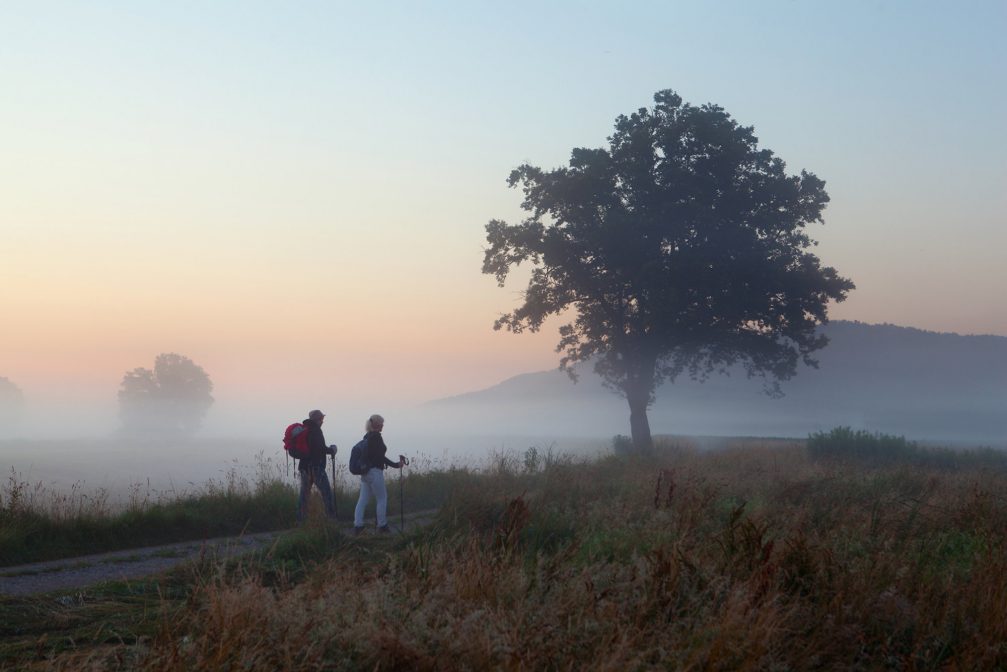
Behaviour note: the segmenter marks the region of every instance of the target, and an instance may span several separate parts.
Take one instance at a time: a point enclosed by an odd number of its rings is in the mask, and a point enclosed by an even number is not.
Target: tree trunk
[[[630,417],[631,433],[634,449],[640,453],[651,453],[653,446],[653,442],[647,412],[650,400],[650,390],[641,390],[638,385],[636,389],[626,392],[631,414]]]
[[[651,402],[655,383],[655,375],[656,357],[639,343],[624,359],[626,375],[622,387],[630,408],[630,424],[634,452],[646,454],[652,452],[653,442],[647,412]]]

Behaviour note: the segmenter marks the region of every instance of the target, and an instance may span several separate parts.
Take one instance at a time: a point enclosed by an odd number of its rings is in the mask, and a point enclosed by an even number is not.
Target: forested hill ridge
[[[839,425],[901,435],[920,440],[971,443],[1007,447],[1007,337],[931,332],[909,327],[835,320],[822,328],[831,343],[816,353],[819,368],[799,367],[796,377],[782,383],[783,398],[773,399],[764,394],[762,379],[748,379],[739,366],[728,375],[713,375],[703,384],[684,376],[659,388],[650,416],[654,433],[798,436]],[[555,370],[520,375],[483,390],[431,402],[424,409],[434,414],[463,412],[467,421],[479,422],[487,431],[501,431],[587,435],[628,431],[628,407],[623,399],[604,387],[588,366],[579,368],[580,380],[575,385],[565,373]]]

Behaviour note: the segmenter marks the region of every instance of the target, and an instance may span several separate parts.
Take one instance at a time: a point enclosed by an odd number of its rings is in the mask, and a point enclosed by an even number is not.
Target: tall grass
[[[0,567],[43,560],[59,559],[93,553],[245,533],[286,529],[294,526],[299,484],[296,470],[291,474],[282,466],[259,454],[250,477],[235,465],[220,479],[212,479],[187,491],[158,491],[143,483],[132,484],[123,498],[114,498],[106,488],[88,491],[78,482],[65,491],[47,488],[42,481],[28,482],[13,470],[0,485]],[[402,513],[436,509],[443,505],[457,483],[468,479],[470,470],[420,456],[408,470],[387,470],[388,514],[393,520]],[[339,524],[350,525],[358,495],[357,479],[346,477],[343,463],[336,468],[334,486]],[[500,452],[489,457],[488,470],[493,473],[510,472],[518,459],[514,454]],[[558,459],[551,449],[531,448],[526,456],[534,455],[532,472]],[[324,516],[324,507],[317,489],[313,489],[309,503],[309,517],[316,519]],[[368,522],[374,523],[374,502],[367,509]]]
[[[0,566],[148,545],[283,528],[293,523],[296,490],[279,477],[279,472],[266,461],[260,461],[256,474],[250,480],[233,467],[222,480],[211,480],[191,492],[157,492],[138,483],[131,487],[124,502],[114,501],[106,489],[86,493],[78,483],[66,491],[49,490],[40,482],[28,483],[12,470],[6,482],[0,488]]]
[[[874,463],[812,459],[802,442],[747,443],[708,452],[659,444],[653,456],[585,460],[555,459],[546,465],[516,456],[482,470],[424,476],[451,486],[435,523],[403,539],[329,539],[305,573],[277,581],[270,557],[200,577],[183,608],[146,646],[96,649],[51,661],[50,668],[169,670],[382,669],[437,670],[508,669],[688,669],[723,670],[854,669],[1003,669],[1007,663],[1007,482],[1004,472],[965,465],[950,471],[912,462]]]

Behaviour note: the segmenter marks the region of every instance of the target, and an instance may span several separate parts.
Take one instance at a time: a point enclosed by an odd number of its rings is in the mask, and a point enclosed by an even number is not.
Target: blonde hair
[[[374,414],[366,421],[365,426],[365,431],[368,432],[375,431],[375,427],[383,427],[384,422],[384,418],[378,414]]]

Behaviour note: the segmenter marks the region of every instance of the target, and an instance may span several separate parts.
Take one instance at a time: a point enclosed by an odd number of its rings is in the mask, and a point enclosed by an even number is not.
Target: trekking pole
[[[399,468],[400,474],[399,482],[400,488],[400,532],[404,533],[404,515],[403,492],[403,482],[402,477],[403,475],[402,468],[409,464],[408,459],[404,456],[400,454],[400,464]]]
[[[328,456],[332,458],[332,514],[336,516],[338,515],[339,511],[336,507],[335,500],[335,454],[336,448],[334,442],[332,445],[332,454]]]

